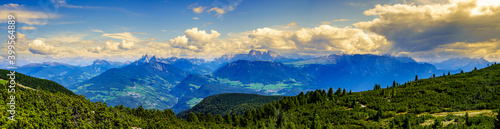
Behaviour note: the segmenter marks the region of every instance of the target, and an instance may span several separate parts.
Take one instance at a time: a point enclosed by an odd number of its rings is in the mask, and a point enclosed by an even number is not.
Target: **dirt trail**
[[[33,90],[37,90],[23,85],[22,84],[18,84],[18,86],[23,88]],[[0,79],[1,80],[2,80],[4,79]],[[4,80],[4,81],[5,81],[6,80]]]

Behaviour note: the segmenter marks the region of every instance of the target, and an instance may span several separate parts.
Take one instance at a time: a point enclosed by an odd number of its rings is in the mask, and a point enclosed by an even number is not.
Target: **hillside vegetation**
[[[67,89],[63,86],[53,81],[48,80],[44,79],[41,79],[25,75],[26,74],[17,73],[16,71],[15,76],[15,82],[31,88],[34,89],[38,89],[48,91],[54,93],[63,93],[69,95],[76,95],[71,91]],[[10,72],[10,71],[2,69],[0,69],[0,79],[2,79],[6,81],[9,81],[9,76],[6,75],[11,73]]]
[[[271,102],[280,100],[284,96],[266,96],[253,94],[231,93],[227,93],[225,94],[221,94],[210,96],[204,99],[199,103],[195,106],[187,110],[181,112],[176,115],[180,118],[187,118],[189,112],[206,113],[210,113],[213,115],[219,114],[222,115],[229,115],[235,113],[239,115],[243,115],[246,110],[258,108],[266,104]]]
[[[238,115],[234,114],[225,116],[226,120],[225,122],[234,126],[257,128],[267,127],[272,128],[276,127],[281,128],[383,128],[439,128],[443,127],[450,128],[500,128],[499,121],[500,116],[496,113],[491,112],[472,115],[469,115],[470,110],[486,109],[492,109],[498,112],[496,109],[500,108],[500,65],[495,65],[482,69],[469,72],[453,75],[447,75],[419,80],[417,76],[415,81],[408,82],[400,85],[396,83],[383,89],[379,84],[374,85],[374,90],[353,93],[340,89],[335,90],[331,89],[327,91],[323,90],[318,90],[300,94],[292,97],[285,97],[279,101],[270,103],[260,108],[256,109],[247,110],[244,115]],[[195,118],[204,117],[205,115],[194,112],[188,115],[188,121]],[[465,112],[465,115],[453,115],[459,111]],[[447,115],[432,115],[437,113],[445,114]]]
[[[234,112],[225,115],[196,112],[190,112],[186,120],[177,118],[172,110],[144,109],[141,105],[137,108],[129,108],[122,106],[108,107],[105,103],[97,102],[92,102],[83,96],[70,95],[59,92],[45,92],[46,87],[40,86],[38,90],[26,90],[18,88],[20,92],[16,92],[16,121],[11,121],[7,119],[0,119],[0,127],[9,128],[129,128],[137,127],[144,128],[284,128],[288,129],[299,128],[309,128],[313,129],[328,128],[500,128],[500,115],[498,114],[500,106],[500,65],[493,65],[483,69],[452,75],[437,76],[427,79],[416,79],[400,85],[398,83],[384,88],[377,84],[374,85],[374,90],[359,92],[350,92],[339,88],[335,91],[332,87],[328,91],[322,90],[311,91],[290,97],[284,97],[280,100],[271,102],[260,107],[247,110],[241,116]],[[242,94],[223,94],[219,97],[227,97],[222,103],[229,105],[239,105],[235,101],[246,101],[237,99]],[[0,104],[5,105],[9,94],[6,90],[0,90]],[[9,116],[5,106],[0,106],[0,115],[4,118]],[[200,111],[214,109],[211,105],[199,106],[194,107],[205,107],[191,111]],[[0,89],[6,89],[6,85],[2,83]],[[206,102],[213,101],[219,101],[207,98]]]

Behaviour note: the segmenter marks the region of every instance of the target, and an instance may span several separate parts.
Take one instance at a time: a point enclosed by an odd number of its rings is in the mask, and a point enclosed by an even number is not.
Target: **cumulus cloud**
[[[103,49],[100,47],[92,47],[94,48],[90,48],[86,49],[90,52],[95,53],[101,53]]]
[[[107,41],[106,41],[104,49],[114,51],[119,50],[119,46],[121,44],[117,42]]]
[[[188,29],[183,33],[186,35],[176,37],[176,38],[170,40],[170,44],[171,42],[172,46],[177,47],[184,48],[192,50],[196,50],[204,48],[207,44],[212,42],[214,39],[218,38],[221,34],[214,30],[213,31],[212,29],[210,34],[208,33],[204,30],[198,30],[198,28],[194,27],[196,28]]]
[[[46,43],[42,40],[37,39],[35,40],[31,43],[29,45],[29,51],[34,54],[44,55],[48,55],[57,53],[57,50],[52,46],[45,44]]]
[[[291,31],[287,30],[281,30],[269,28],[261,28],[253,31],[248,36],[255,48],[270,49],[293,49],[299,51],[307,51],[311,50],[335,52],[340,52],[352,54],[368,53],[375,54],[379,54],[383,53],[391,47],[391,43],[386,40],[384,36],[373,34],[369,34],[360,29],[348,27],[340,28],[328,25],[322,25],[314,28],[302,28],[298,30]]]
[[[404,52],[414,52],[431,50],[441,45],[465,41],[474,42],[479,42],[488,40],[493,38],[497,38],[500,31],[500,1],[494,0],[451,0],[446,4],[413,5],[415,4],[376,5],[375,7],[364,12],[365,15],[375,15],[380,17],[371,21],[354,23],[354,26],[377,34],[384,35],[389,40],[394,41],[394,50]]]
[[[1,6],[0,7],[0,22],[5,23],[8,21],[8,16],[12,14],[14,14],[16,18],[16,22],[20,23],[24,23],[30,25],[43,25],[47,24],[48,20],[48,19],[52,19],[60,17],[60,16],[55,14],[42,12],[40,11],[32,11],[27,9],[23,6],[18,4],[14,4],[10,3],[11,4],[5,4]]]
[[[198,17],[193,17],[192,19],[196,20],[200,19]]]
[[[119,46],[120,49],[129,50],[133,48],[135,44],[133,41],[122,40],[122,42]]]
[[[426,51],[410,52],[401,52],[397,55],[409,55],[414,56],[417,60],[426,61],[441,61],[450,58],[460,57],[479,58],[484,58],[488,60],[497,60],[500,56],[500,40],[492,39],[488,41],[476,42],[471,43],[469,42],[459,42],[441,45],[431,50]]]

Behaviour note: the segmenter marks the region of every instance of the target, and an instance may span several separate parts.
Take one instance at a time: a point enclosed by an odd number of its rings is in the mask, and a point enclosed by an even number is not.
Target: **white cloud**
[[[214,39],[219,37],[221,34],[214,30],[211,30],[211,33],[209,34],[204,30],[200,30],[199,32],[197,27],[194,28],[190,29],[187,29],[184,33],[189,40],[193,42],[208,42]]]
[[[101,35],[104,36],[113,38],[118,39],[122,39],[132,41],[140,41],[137,37],[133,36],[130,32],[124,32],[122,33],[111,33],[113,34],[105,33]]]
[[[349,21],[351,19],[340,19],[336,20],[333,20],[333,22],[338,22]]]
[[[496,0],[451,0],[446,4],[414,5],[401,4],[389,5],[377,5],[373,8],[364,12],[365,15],[375,15],[380,17],[371,21],[355,23],[354,26],[358,27],[365,30],[386,36],[389,40],[394,41],[395,51],[405,51],[412,52],[432,50],[438,46],[458,42],[468,41],[473,42],[479,42],[488,40],[494,38],[499,38],[498,35],[500,32],[500,1]]]
[[[273,29],[269,28],[261,28],[253,31],[249,36],[254,47],[264,49],[291,49],[299,51],[297,52],[314,50],[319,51],[340,52],[352,54],[364,54],[368,53],[373,54],[383,54],[391,47],[391,43],[386,40],[384,36],[373,34],[369,34],[360,29],[348,27],[340,28],[328,25],[323,25],[313,28],[303,28],[294,31]]]
[[[236,9],[236,7],[243,1],[241,0],[230,0],[223,2],[219,1],[215,1],[209,9],[205,11],[205,10],[207,7],[202,6],[198,6],[198,3],[193,4],[188,6],[188,9],[192,9],[195,14],[200,14],[204,12],[205,12],[209,13],[214,12],[217,17],[217,18],[221,18],[222,16],[223,15]],[[199,19],[196,17],[192,19]]]
[[[91,31],[100,33],[104,33],[102,30],[94,29],[91,30]]]
[[[74,8],[84,8],[84,6],[79,6],[71,5],[67,4],[66,0],[51,0],[51,2],[55,5],[53,6],[59,7]]]
[[[287,26],[297,26],[299,25],[295,22],[292,22],[286,25]]]
[[[0,22],[5,23],[8,21],[8,16],[13,14],[14,15],[16,19],[15,21],[19,23],[24,23],[30,25],[43,25],[47,24],[48,20],[48,19],[52,19],[60,17],[59,15],[48,13],[37,11],[32,11],[25,9],[23,5],[14,4],[10,3],[12,4],[5,4],[1,6],[0,7]]]
[[[196,20],[200,19],[198,17],[193,17],[192,19]]]
[[[38,29],[36,27],[28,26],[24,26],[19,29],[27,30],[31,30]]]
[[[52,46],[45,44],[46,43],[42,40],[37,39],[35,40],[31,43],[29,45],[29,51],[34,54],[44,55],[48,55],[57,53],[57,50]]]
[[[100,47],[92,47],[94,48],[89,48],[88,51],[90,52],[97,53],[101,53],[103,49]]]
[[[195,12],[197,14],[203,13],[203,11],[206,7],[199,6],[197,7],[190,8],[194,11],[192,12]]]
[[[116,42],[110,41],[106,41],[104,49],[114,51],[119,50],[119,47],[117,47],[121,44]]]
[[[220,18],[220,16],[221,16],[227,12],[224,10],[224,9],[216,7],[214,7],[210,9],[206,12],[210,12],[214,11],[215,12],[217,17]]]
[[[120,49],[129,50],[133,48],[135,44],[133,41],[122,40],[122,42],[119,46]]]
[[[410,52],[401,52],[396,54],[401,55],[409,55],[415,58],[420,61],[440,61],[445,60],[449,58],[461,57],[478,58],[484,58],[491,61],[500,59],[500,40],[492,39],[488,41],[476,42],[472,43],[468,42],[459,42],[441,45],[431,50],[426,51]]]
[[[62,43],[71,43],[75,42],[82,41],[83,37],[87,36],[84,34],[72,34],[60,33],[62,34],[54,35],[50,35],[46,36],[48,37],[47,41],[51,41],[54,42],[54,41]]]
[[[139,32],[133,32],[133,34],[147,34],[149,33]]]

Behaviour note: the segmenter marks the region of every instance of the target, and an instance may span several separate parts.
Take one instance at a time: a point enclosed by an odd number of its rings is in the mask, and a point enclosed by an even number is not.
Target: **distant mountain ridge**
[[[441,71],[436,69],[433,65],[426,63],[419,63],[410,61],[408,62],[404,62],[394,57],[365,54],[355,54],[351,55],[343,54],[331,54],[333,55],[324,56],[308,60],[298,62],[290,63],[299,67],[305,72],[316,78],[315,82],[318,82],[318,89],[326,87],[336,86],[345,87],[354,91],[360,91],[374,88],[373,87],[374,83],[383,81],[382,86],[387,85],[392,85],[391,81],[402,82],[414,79],[416,74],[421,78],[429,78],[433,73],[438,75],[438,76],[447,71]]]
[[[121,67],[127,64],[127,62],[115,62],[97,59],[93,63],[92,65],[85,66],[81,67],[79,66],[75,66],[67,64],[55,62],[34,63],[28,64],[20,67],[15,71],[22,73],[39,78],[47,79],[52,80],[66,87],[70,86],[77,83],[82,82],[96,76],[105,71],[112,68],[116,68]]]
[[[102,101],[113,106],[122,104],[128,107],[137,107],[142,104],[146,108],[156,108],[163,109],[172,107],[177,102],[177,98],[169,93],[173,87],[177,84],[189,74],[189,72],[184,71],[169,64],[155,61],[148,62],[137,64],[133,63],[127,66],[120,68],[113,68],[95,77],[83,82],[70,87],[71,90],[78,94],[82,94],[94,101]]]
[[[247,54],[230,54],[222,55],[221,57],[213,59],[215,60],[211,62],[210,61],[210,65],[215,67],[219,67],[224,65],[225,64],[239,60],[259,61],[267,61],[286,62],[291,62],[303,60],[304,59],[298,59],[286,58],[280,55],[278,52],[269,50],[266,53],[265,51],[263,52],[251,49]]]
[[[293,67],[287,66],[284,64],[278,62],[262,61],[257,61],[239,60],[234,62],[230,63],[214,72],[213,75],[217,77],[226,78],[233,80],[237,80],[243,83],[253,83],[257,82],[267,84],[274,84],[278,82],[293,81],[304,82],[311,81],[311,78],[305,73]]]
[[[483,58],[472,58],[464,57],[462,58],[451,58],[447,60],[438,63],[434,63],[432,64],[436,66],[436,68],[446,70],[456,70],[460,69],[466,71],[472,71],[476,66],[479,70],[479,68],[483,68],[487,66],[489,64],[491,65],[492,63],[488,61]]]

